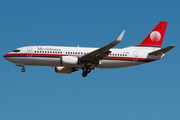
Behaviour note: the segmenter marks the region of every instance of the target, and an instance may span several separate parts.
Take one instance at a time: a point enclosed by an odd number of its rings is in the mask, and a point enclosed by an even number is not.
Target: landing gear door
[[[138,60],[138,53],[139,52],[135,51],[133,53],[133,60],[136,61]]]
[[[32,47],[28,47],[27,50],[27,56],[32,56]]]

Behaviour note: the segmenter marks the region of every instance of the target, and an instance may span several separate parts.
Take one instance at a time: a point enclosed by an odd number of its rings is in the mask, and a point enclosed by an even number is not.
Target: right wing
[[[119,43],[120,43],[121,39],[122,40],[125,30],[123,30],[121,34],[120,34],[116,40],[109,44],[103,47],[89,53],[79,58],[79,62],[82,63],[88,63],[86,64],[91,63],[97,65],[99,64],[99,60],[103,59],[105,57],[111,53],[112,52],[108,49],[110,49]]]

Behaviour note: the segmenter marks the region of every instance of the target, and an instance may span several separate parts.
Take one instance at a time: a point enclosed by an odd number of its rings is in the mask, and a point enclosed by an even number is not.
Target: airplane
[[[80,47],[79,46],[75,47],[53,46],[31,46],[21,47],[14,50],[4,55],[4,58],[18,66],[22,67],[22,72],[25,72],[25,65],[38,66],[50,66],[55,67],[55,73],[67,73],[71,74],[71,73],[82,69],[82,76],[85,77],[93,70],[97,68],[119,68],[133,66],[141,64],[147,63],[161,59],[166,55],[164,54],[176,46],[172,45],[161,49],[161,47],[163,40],[166,28],[168,21],[160,21],[159,23],[148,35],[140,44],[128,47],[121,49],[113,49],[113,47],[120,43],[126,30],[123,30],[116,40],[105,46],[100,48]]]

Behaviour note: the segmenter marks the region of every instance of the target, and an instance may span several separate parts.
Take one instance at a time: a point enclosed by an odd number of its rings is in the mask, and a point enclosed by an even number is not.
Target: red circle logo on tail
[[[159,41],[161,38],[161,34],[157,31],[153,31],[150,35],[150,39],[153,41]]]

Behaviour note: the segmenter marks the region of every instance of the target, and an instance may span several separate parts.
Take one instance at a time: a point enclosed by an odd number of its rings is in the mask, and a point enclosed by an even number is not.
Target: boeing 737
[[[55,72],[60,73],[71,73],[76,71],[82,68],[82,77],[86,77],[88,73],[97,68],[118,68],[138,65],[158,60],[163,58],[166,52],[170,50],[175,47],[175,45],[169,46],[165,48],[161,48],[167,24],[167,21],[160,21],[159,23],[149,34],[140,44],[133,46],[128,47],[121,49],[111,49],[116,45],[120,43],[123,37],[125,30],[118,36],[116,40],[105,46],[100,48],[76,47],[51,46],[33,46],[21,47],[16,49],[11,52],[4,55],[4,58],[18,66],[22,67],[22,72],[25,72],[25,65],[40,66],[50,66],[55,67]]]

